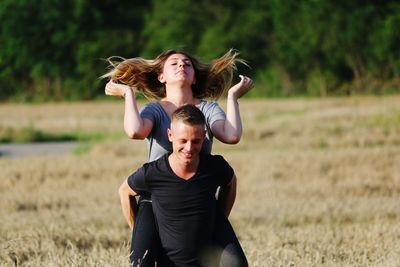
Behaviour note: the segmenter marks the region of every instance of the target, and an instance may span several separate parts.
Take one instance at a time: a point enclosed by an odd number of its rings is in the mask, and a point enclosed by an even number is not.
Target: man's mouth
[[[183,152],[181,153],[183,154],[185,158],[192,158],[192,154],[191,153],[187,153]]]

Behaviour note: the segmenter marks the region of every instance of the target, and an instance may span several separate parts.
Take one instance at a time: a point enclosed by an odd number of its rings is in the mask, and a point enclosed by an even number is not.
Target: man
[[[162,245],[173,266],[198,266],[202,264],[209,265],[202,260],[209,254],[210,248],[217,246],[213,242],[213,237],[215,230],[216,211],[218,203],[228,218],[236,197],[236,179],[233,170],[225,160],[220,156],[200,154],[205,134],[205,118],[201,111],[193,105],[186,105],[177,109],[171,116],[171,126],[168,130],[168,138],[172,142],[173,152],[155,161],[145,164],[125,180],[119,188],[119,192],[123,213],[131,229],[134,227],[135,212],[130,204],[129,197],[146,192],[150,192],[152,196],[153,209]],[[231,253],[232,265],[247,266],[247,262],[236,236],[226,238],[230,244],[222,244],[221,251],[233,244],[238,252]],[[220,187],[218,201],[214,197],[219,186]]]

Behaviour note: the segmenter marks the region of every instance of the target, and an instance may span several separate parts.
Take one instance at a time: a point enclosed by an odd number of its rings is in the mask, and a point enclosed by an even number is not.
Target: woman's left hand
[[[244,95],[253,88],[254,84],[253,80],[247,76],[239,75],[241,79],[238,83],[231,87],[228,91],[228,97],[232,97],[236,100],[243,96]]]

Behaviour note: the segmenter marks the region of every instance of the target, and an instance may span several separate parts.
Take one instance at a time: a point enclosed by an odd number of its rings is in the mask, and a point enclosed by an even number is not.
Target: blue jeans
[[[158,267],[174,266],[168,258],[162,247],[155,221],[152,208],[152,204],[149,196],[144,196],[139,198],[138,209],[136,214],[135,225],[132,234],[131,250],[130,259],[133,266],[150,267],[154,267],[156,262]],[[230,223],[219,206],[217,208],[215,232],[212,248],[205,258],[200,260],[204,266],[216,266],[233,267],[237,266],[244,267],[248,266],[247,259]]]

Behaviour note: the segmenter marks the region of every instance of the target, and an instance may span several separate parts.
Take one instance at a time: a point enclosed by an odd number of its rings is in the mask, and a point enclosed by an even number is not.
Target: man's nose
[[[191,151],[193,147],[192,141],[191,143],[190,141],[186,143],[185,147],[186,151]]]

